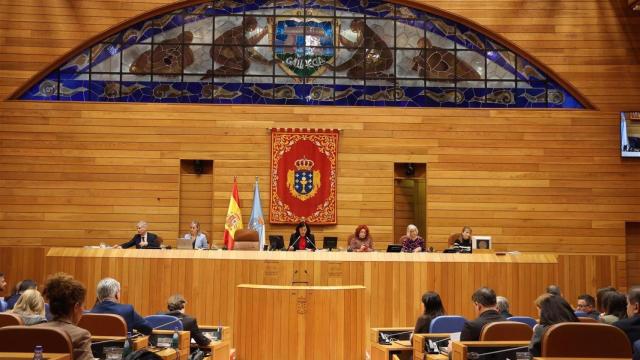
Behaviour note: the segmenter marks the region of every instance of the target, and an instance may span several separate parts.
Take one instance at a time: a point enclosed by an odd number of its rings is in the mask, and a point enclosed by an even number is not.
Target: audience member
[[[549,285],[546,289],[546,293],[562,297],[563,295],[559,286],[555,285]]]
[[[422,299],[423,310],[423,314],[418,317],[417,321],[415,326],[414,333],[429,333],[430,323],[435,318],[446,314],[442,301],[438,293],[429,291],[423,294]]]
[[[167,315],[175,316],[180,319],[183,324],[183,329],[186,331],[190,331],[191,338],[200,346],[205,346],[209,344],[210,340],[204,336],[198,326],[197,321],[195,318],[185,314],[185,304],[187,303],[181,294],[170,295],[167,302],[168,310]]]
[[[148,223],[145,221],[139,221],[136,226],[137,232],[131,240],[123,244],[114,246],[114,248],[122,248],[126,249],[134,246],[138,249],[153,248],[160,248],[160,243],[158,239],[156,234],[148,232]]]
[[[0,293],[4,291],[6,287],[7,283],[6,284],[4,273],[0,272]],[[2,312],[6,310],[8,306],[4,298],[2,297],[0,297],[0,312]]]
[[[370,234],[369,228],[365,225],[359,225],[356,229],[354,234],[351,234],[348,239],[348,251],[361,252],[369,252],[374,251],[372,238]]]
[[[15,304],[23,293],[27,290],[32,289],[37,289],[37,283],[33,280],[27,279],[20,282],[17,286],[17,291],[13,293],[10,297],[6,299],[7,309],[13,309]]]
[[[403,235],[399,240],[402,244],[402,252],[422,252],[426,251],[426,244],[424,239],[418,235],[419,232],[417,227],[415,225],[411,224],[407,226],[406,235]]]
[[[503,317],[508,318],[513,316],[509,311],[509,303],[507,298],[502,296],[498,296],[496,297],[497,305],[497,309],[498,311]]]
[[[34,326],[56,328],[65,331],[71,339],[73,347],[73,354],[72,358],[75,360],[93,360],[93,355],[91,349],[91,334],[86,330],[76,326],[83,313],[86,289],[83,285],[68,274],[58,273],[49,278],[46,282],[43,293],[50,303],[50,310],[53,316],[52,321],[36,325]]]
[[[150,324],[136,312],[131,304],[120,304],[121,295],[120,288],[120,283],[116,280],[112,278],[104,278],[97,284],[97,292],[98,302],[90,312],[95,313],[107,313],[120,315],[124,319],[127,324],[128,331],[132,332],[134,329],[146,335],[150,334],[153,330]]]
[[[578,316],[589,317],[598,320],[600,315],[600,313],[594,309],[595,305],[595,300],[592,295],[587,294],[583,294],[578,296],[578,300],[576,310]]]
[[[541,344],[543,336],[546,330],[552,325],[565,322],[578,322],[578,319],[570,305],[560,296],[547,293],[538,297],[535,302],[539,315],[539,324],[534,327],[534,332],[529,346],[529,350],[532,356],[537,357],[541,356]]]
[[[598,289],[596,293],[596,309],[599,313],[603,313],[606,311],[606,307],[603,303],[603,299],[605,294],[609,292],[615,292],[616,290],[617,289],[611,286],[609,286]]]
[[[497,311],[497,301],[495,291],[486,287],[482,287],[475,291],[470,299],[473,301],[475,313],[477,317],[474,321],[466,321],[461,332],[460,341],[478,341],[482,330],[483,326],[492,322],[503,321],[507,320]]]
[[[450,246],[458,246],[471,247],[472,245],[472,230],[470,227],[466,226],[464,228],[463,226],[461,233],[453,234],[450,238]]]
[[[640,287],[634,287],[627,293],[627,306],[626,310],[628,318],[617,321],[612,324],[625,332],[629,339],[633,350],[634,341],[640,340]],[[637,354],[633,355],[637,357]]]
[[[192,245],[194,249],[208,249],[209,247],[206,235],[200,231],[200,225],[198,221],[192,220],[190,227],[190,232],[185,234],[184,238],[192,241]]]
[[[22,318],[24,325],[33,325],[48,321],[46,320],[45,313],[45,306],[43,297],[37,289],[30,289],[23,292],[13,308],[12,312],[18,315]]]
[[[605,308],[604,313],[600,316],[599,321],[608,324],[612,324],[617,321],[623,319],[627,318],[627,300],[625,295],[616,291],[608,291],[603,294],[602,299],[602,303]]]
[[[295,232],[291,234],[288,249],[289,251],[304,250],[316,250],[315,239],[314,235],[312,234],[309,226],[306,222],[302,221],[296,227]]]

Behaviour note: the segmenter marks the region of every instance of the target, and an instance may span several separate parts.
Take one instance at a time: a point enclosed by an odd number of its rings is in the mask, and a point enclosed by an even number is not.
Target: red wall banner
[[[306,129],[272,129],[271,164],[271,186],[270,223],[292,224],[304,220],[311,224],[337,224],[336,207],[338,130]]]

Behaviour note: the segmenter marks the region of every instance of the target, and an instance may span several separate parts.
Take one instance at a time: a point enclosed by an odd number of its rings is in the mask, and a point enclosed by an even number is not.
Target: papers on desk
[[[460,341],[461,332],[450,333],[450,340],[453,341]]]

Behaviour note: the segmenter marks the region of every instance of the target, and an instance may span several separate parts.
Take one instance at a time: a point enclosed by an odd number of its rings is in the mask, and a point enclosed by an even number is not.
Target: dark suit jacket
[[[503,321],[507,320],[495,310],[488,310],[480,314],[478,318],[472,321],[466,321],[461,332],[460,341],[478,341],[483,327],[487,324],[492,322]]]
[[[306,248],[309,249],[317,250],[315,242],[315,238],[313,234],[308,234],[306,235],[307,241]],[[292,246],[295,241],[296,243],[297,237],[296,232],[290,235],[289,247],[291,247]],[[295,245],[294,250],[299,250],[299,245],[300,241],[298,241]]]
[[[19,299],[21,295],[20,293],[16,293],[12,295],[5,299],[7,307],[7,310],[9,310],[13,309],[14,306],[18,299]]]
[[[183,324],[183,329],[186,331],[190,331],[191,338],[200,346],[205,346],[209,344],[210,340],[204,336],[198,326],[196,319],[184,314],[179,311],[173,311],[171,312],[167,312],[166,315],[170,315],[179,318]]]
[[[138,249],[142,248],[139,246],[139,245],[141,241],[141,236],[140,234],[136,234],[131,240],[125,243],[121,244],[121,247],[126,249],[134,246]],[[143,248],[160,248],[160,243],[157,238],[157,235],[152,233],[147,232],[147,238],[148,246]]]
[[[640,315],[635,315],[634,317],[617,321],[612,324],[612,325],[617,327],[624,331],[628,337],[630,341],[633,350],[633,345],[635,341],[640,340]],[[637,359],[640,358],[640,354],[635,353],[633,359]]]
[[[134,329],[146,335],[152,334],[152,326],[142,317],[136,312],[132,305],[128,304],[121,304],[110,301],[104,301],[95,305],[90,312],[93,313],[104,313],[120,315],[124,319],[127,324],[128,332],[130,332]]]

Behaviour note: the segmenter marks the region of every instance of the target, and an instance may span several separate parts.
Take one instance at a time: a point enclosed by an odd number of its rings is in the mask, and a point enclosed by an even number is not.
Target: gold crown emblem
[[[314,165],[313,161],[306,158],[302,158],[295,161],[294,163],[297,170],[302,170],[306,171],[311,170]]]

